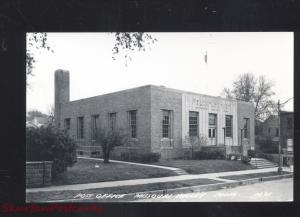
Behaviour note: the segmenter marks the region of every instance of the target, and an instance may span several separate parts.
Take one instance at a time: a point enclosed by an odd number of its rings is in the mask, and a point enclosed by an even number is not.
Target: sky
[[[263,75],[274,84],[273,90],[276,94],[271,98],[282,102],[293,97],[294,36],[292,32],[240,32],[224,33],[149,33],[158,40],[144,51],[136,52],[131,54],[132,60],[128,62],[126,67],[124,57],[119,55],[113,60],[112,48],[115,42],[113,33],[48,33],[49,44],[54,52],[39,50],[34,50],[34,56],[36,60],[33,71],[34,76],[26,77],[29,84],[27,88],[26,107],[27,111],[32,110],[38,110],[46,114],[54,103],[54,71],[58,69],[68,70],[70,74],[70,100],[75,100],[131,88],[150,84],[163,86],[215,96],[220,96],[224,87],[231,88],[233,81],[237,79],[240,74],[250,72],[257,76]],[[288,111],[293,111],[293,99],[282,108]],[[204,57],[207,52],[207,62],[204,61]]]

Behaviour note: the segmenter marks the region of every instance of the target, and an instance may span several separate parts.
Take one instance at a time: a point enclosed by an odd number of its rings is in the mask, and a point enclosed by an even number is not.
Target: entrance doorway
[[[216,127],[209,127],[208,131],[209,139],[209,145],[214,145],[218,144],[216,142]]]

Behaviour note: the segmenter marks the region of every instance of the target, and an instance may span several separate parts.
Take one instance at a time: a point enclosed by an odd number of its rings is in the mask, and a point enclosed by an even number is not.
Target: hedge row
[[[143,163],[150,163],[159,161],[160,157],[160,154],[158,153],[149,153],[139,154],[135,153],[123,152],[120,157],[122,159],[120,160],[127,161]]]

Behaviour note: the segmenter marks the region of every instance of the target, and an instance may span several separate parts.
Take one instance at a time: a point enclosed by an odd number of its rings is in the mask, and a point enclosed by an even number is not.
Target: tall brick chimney
[[[55,113],[55,127],[60,128],[61,118],[61,104],[67,102],[69,102],[70,88],[69,75],[69,71],[59,69],[55,71],[55,97],[54,101]]]

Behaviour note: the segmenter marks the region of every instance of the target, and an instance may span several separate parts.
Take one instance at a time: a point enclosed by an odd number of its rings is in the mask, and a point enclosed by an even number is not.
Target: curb
[[[188,187],[176,188],[172,189],[160,190],[151,191],[141,192],[130,193],[126,195],[126,197],[130,197],[137,198],[136,195],[141,194],[141,195],[150,196],[147,198],[141,198],[144,199],[149,199],[151,198],[151,194],[162,195],[168,194],[189,193],[197,193],[201,192],[212,191],[220,189],[231,188],[244,185],[248,185],[266,181],[276,180],[286,178],[292,178],[294,174],[286,174],[284,175],[272,176],[266,177],[262,177],[258,178],[248,179],[237,181],[226,183],[221,183],[205,185],[201,185]]]

